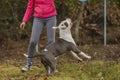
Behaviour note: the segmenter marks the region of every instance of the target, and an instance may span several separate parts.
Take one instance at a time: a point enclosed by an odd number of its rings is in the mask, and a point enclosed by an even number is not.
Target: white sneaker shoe
[[[21,72],[25,72],[29,70],[30,68],[30,66],[26,66],[22,68],[21,71]]]

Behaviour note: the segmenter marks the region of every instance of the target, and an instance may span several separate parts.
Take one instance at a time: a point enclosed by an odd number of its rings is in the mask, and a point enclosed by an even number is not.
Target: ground
[[[34,58],[33,61],[33,65],[30,71],[23,73],[20,71],[21,69],[25,64],[26,58],[22,55],[27,52],[29,40],[29,36],[23,35],[20,40],[16,40],[6,39],[2,42],[0,42],[0,80],[119,80],[120,78],[120,34],[120,27],[109,27],[107,33],[107,44],[108,45],[104,46],[103,41],[103,28],[99,27],[93,27],[89,26],[91,27],[83,27],[81,31],[80,29],[80,41],[77,43],[79,43],[78,48],[87,54],[93,57],[92,58],[91,60],[88,60],[84,58],[81,56],[84,60],[83,62],[79,62],[74,59],[71,55],[65,55],[61,56],[58,60],[58,64],[57,69],[58,67],[59,72],[54,75],[55,76],[50,77],[46,77],[45,74],[45,70],[43,66],[40,62],[40,58]],[[42,50],[47,44],[46,36],[45,35],[47,34],[42,34],[42,38],[40,40],[40,50]],[[74,32],[72,32],[73,34],[74,36]]]
[[[33,61],[34,65],[33,65],[31,70],[26,73],[21,73],[20,70],[24,65],[25,63],[25,58],[22,54],[27,52],[27,49],[29,40],[22,40],[18,41],[8,40],[9,41],[5,43],[1,46],[0,51],[0,80],[119,80],[120,78],[120,48],[119,50],[120,45],[118,44],[104,46],[103,44],[95,45],[84,45],[80,46],[79,44],[78,48],[83,51],[87,54],[92,56],[92,58],[93,59],[89,60],[84,59],[84,62],[80,62],[76,61],[73,57],[66,55],[61,56],[58,60],[58,68],[59,72],[54,75],[53,77],[49,77],[49,78],[45,76],[45,70],[43,66],[40,62],[40,60],[39,58],[35,58]],[[43,42],[42,44],[40,45],[41,49],[43,48],[45,43]]]

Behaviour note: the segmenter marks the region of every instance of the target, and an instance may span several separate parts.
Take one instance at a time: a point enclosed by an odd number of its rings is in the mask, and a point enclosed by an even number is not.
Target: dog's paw
[[[49,77],[53,76],[53,74],[48,74],[45,76]]]
[[[79,59],[78,62],[83,62],[83,59]]]
[[[83,59],[79,60],[76,62],[80,63],[84,61]]]
[[[88,56],[88,59],[91,59],[91,56]]]

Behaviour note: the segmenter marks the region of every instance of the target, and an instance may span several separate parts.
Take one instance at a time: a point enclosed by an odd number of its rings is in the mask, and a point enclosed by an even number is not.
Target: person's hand
[[[26,24],[27,23],[23,22],[20,24],[20,29],[24,29],[24,28]]]

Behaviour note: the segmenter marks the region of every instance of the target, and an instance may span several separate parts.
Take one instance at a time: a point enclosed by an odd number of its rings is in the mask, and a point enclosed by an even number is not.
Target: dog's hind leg
[[[51,60],[51,64],[49,65],[51,69],[51,76],[55,73],[57,64],[57,60],[53,59],[55,60]]]
[[[49,66],[47,64],[45,67],[46,71],[46,75],[49,76],[51,75],[51,70]]]
[[[50,68],[44,55],[39,56],[41,57],[41,62],[44,66],[46,71],[46,75],[49,76],[50,76],[50,72],[51,72]]]
[[[41,61],[44,66],[46,71],[46,75],[49,76],[50,76],[51,72],[51,70],[49,66],[45,61],[41,60]]]

